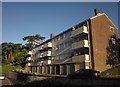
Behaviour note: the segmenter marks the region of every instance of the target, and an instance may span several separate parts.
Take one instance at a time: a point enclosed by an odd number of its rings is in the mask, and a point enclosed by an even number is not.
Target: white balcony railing
[[[90,59],[88,54],[84,54],[86,55],[81,55],[72,57],[72,61],[75,62],[90,62]]]
[[[87,27],[85,26],[81,26],[83,27],[79,27],[78,29],[72,31],[71,37],[73,37],[79,34],[84,33],[88,33]]]
[[[50,51],[46,51],[48,52],[44,52],[43,55],[44,56],[51,56],[52,52]]]
[[[52,43],[51,42],[47,42],[49,43],[44,43],[46,44],[42,45],[40,49],[49,48],[47,47],[52,47]]]
[[[28,66],[31,66],[31,63],[27,63]]]
[[[44,65],[49,64],[51,64],[51,60],[47,60],[43,61],[43,63]]]
[[[40,58],[50,56],[52,56],[52,52],[50,51],[45,51],[47,52],[40,53],[39,56]]]
[[[32,51],[30,51],[26,54],[31,55],[33,54]]]
[[[39,50],[43,50],[45,48],[52,47],[52,43],[51,42],[47,42],[49,43],[46,43],[34,49],[38,51]]]
[[[27,61],[31,61],[33,59],[31,57],[27,57]]]
[[[72,44],[72,49],[77,49],[83,47],[89,47],[89,45],[88,40],[81,40],[83,41],[75,42]]]

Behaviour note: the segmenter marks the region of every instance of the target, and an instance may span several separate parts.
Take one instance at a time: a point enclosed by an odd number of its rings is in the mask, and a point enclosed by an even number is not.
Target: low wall
[[[9,78],[17,81],[20,83],[26,83],[36,80],[43,80],[51,77],[41,77],[36,75],[34,76],[29,74],[25,74],[18,72],[10,72],[5,75],[8,79]]]
[[[80,86],[84,86],[87,87],[85,86],[89,87],[87,86],[95,87],[93,86],[98,87],[98,86],[102,87],[100,86],[105,87],[109,87],[107,86],[112,87],[110,86],[115,87],[119,87],[120,78],[107,78],[91,79],[72,79],[57,77],[59,78],[53,77],[37,76],[38,75],[34,76],[30,75],[31,74],[26,74],[15,72],[9,72],[6,76],[6,77],[11,78],[15,80],[20,81],[18,82],[29,86],[30,85],[35,85],[35,87],[37,87],[39,84],[41,87],[43,86],[45,87],[50,85],[53,86],[78,86],[76,87]]]

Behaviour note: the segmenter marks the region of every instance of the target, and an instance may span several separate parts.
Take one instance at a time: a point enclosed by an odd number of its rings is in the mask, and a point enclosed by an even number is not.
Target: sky
[[[93,16],[94,16],[94,9],[97,8],[98,8],[103,12],[107,14],[117,27],[118,27],[118,3],[116,2],[3,2],[2,5],[2,42],[3,42],[23,43],[21,44],[27,43],[21,39],[26,36],[31,35],[39,34],[47,38],[46,39],[46,40],[49,39],[50,35],[50,34],[54,33],[56,35],[62,32],[79,23]],[[120,33],[120,30],[119,31]],[[120,38],[120,35],[119,36]]]

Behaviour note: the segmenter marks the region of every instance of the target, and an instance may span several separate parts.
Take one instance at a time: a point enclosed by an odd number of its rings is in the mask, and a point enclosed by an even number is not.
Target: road
[[[2,81],[2,85],[13,85],[12,81],[10,79],[6,78],[4,80],[0,80],[1,83]]]

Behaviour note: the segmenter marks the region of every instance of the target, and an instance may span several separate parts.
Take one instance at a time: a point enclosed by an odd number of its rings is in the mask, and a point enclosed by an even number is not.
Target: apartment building
[[[92,17],[87,19],[84,21],[76,25],[57,35],[51,34],[49,39],[46,41],[42,43],[37,47],[28,52],[28,56],[29,55],[27,59],[29,61],[28,65],[27,63],[28,71],[34,72],[38,72],[40,74],[60,75],[67,75],[76,71],[80,69],[94,69],[99,71],[103,71],[109,68],[110,68],[110,66],[106,64],[107,57],[107,53],[106,49],[109,45],[109,39],[113,40],[111,41],[114,42],[115,42],[114,38],[111,38],[112,35],[114,35],[118,36],[118,30],[116,26],[115,25],[105,13],[100,13],[100,11],[99,9],[95,9],[95,16]],[[117,44],[116,43],[112,43],[115,44]]]
[[[118,52],[119,62],[120,60],[120,38],[118,38]]]

